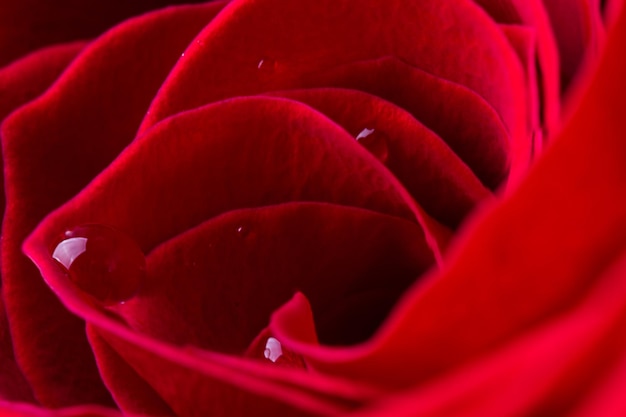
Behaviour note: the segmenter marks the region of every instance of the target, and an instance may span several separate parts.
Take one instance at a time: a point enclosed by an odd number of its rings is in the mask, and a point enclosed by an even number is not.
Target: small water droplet
[[[185,55],[184,51],[181,55],[181,57],[184,57]]]
[[[389,156],[389,151],[387,141],[387,139],[383,133],[375,129],[364,128],[356,137],[356,140],[381,162],[385,163]]]
[[[243,225],[241,225],[237,227],[237,233],[240,237],[244,238],[249,235],[250,231],[251,230],[247,227]]]
[[[65,270],[69,279],[80,289],[105,305],[111,305],[124,302],[133,296],[145,279],[145,258],[141,250],[133,240],[123,233],[108,226],[96,224],[89,224],[76,227],[65,232],[52,251],[52,256]]]
[[[276,68],[277,63],[274,59],[268,58],[263,58],[258,61],[257,68],[258,70],[263,72],[264,73],[272,73]]]

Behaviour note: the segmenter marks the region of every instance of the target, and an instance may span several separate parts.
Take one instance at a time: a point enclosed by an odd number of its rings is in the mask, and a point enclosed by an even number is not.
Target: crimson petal
[[[289,98],[306,104],[323,113],[341,126],[355,138],[364,133],[377,135],[370,151],[376,156],[377,144],[381,142],[385,153],[384,164],[402,183],[429,215],[451,228],[456,228],[474,208],[491,194],[444,142],[407,113],[390,103],[371,95],[354,90],[331,88],[292,90],[267,94]]]
[[[45,0],[27,0],[23,1],[0,1],[0,67],[29,52],[50,45],[95,37],[116,23],[135,15],[172,4],[187,2],[178,0],[135,0],[131,2],[118,0],[92,0],[88,3],[78,0],[59,0],[52,3]]]
[[[307,87],[319,87],[323,86],[342,87],[363,91],[378,96],[403,108],[435,133],[441,137],[490,189],[495,189],[503,184],[509,175],[510,170],[516,172],[527,169],[528,155],[524,158],[529,138],[515,136],[508,132],[497,112],[483,99],[467,87],[432,75],[393,57],[385,57],[377,59],[353,62],[309,75],[301,83]],[[514,155],[511,148],[516,148]]]
[[[40,401],[47,406],[61,406],[86,402],[111,403],[110,397],[102,385],[80,321],[65,311],[42,281],[37,271],[20,252],[23,240],[45,214],[65,201],[80,189],[132,140],[138,124],[155,92],[187,43],[222,7],[223,3],[212,3],[205,6],[188,6],[167,9],[129,21],[95,41],[76,59],[54,86],[38,99],[14,112],[1,126],[5,164],[7,205],[3,231],[2,252],[3,290],[18,362]]]
[[[331,349],[305,343],[287,344],[321,371],[397,387],[417,385],[492,352],[518,335],[561,314],[584,300],[592,287],[602,284],[607,266],[617,261],[626,247],[626,195],[622,192],[626,183],[626,147],[623,137],[623,108],[620,104],[626,91],[626,57],[621,53],[626,37],[626,12],[622,14],[599,67],[567,125],[520,187],[489,211],[468,231],[448,261],[448,267],[408,292],[376,337],[358,349]]]
[[[312,302],[316,314],[319,334],[327,343],[350,344],[368,338],[403,291],[435,262],[418,225],[398,218],[350,207],[316,203],[291,203],[263,208],[233,211],[208,221],[165,243],[150,253],[147,260],[149,280],[138,296],[113,309],[134,330],[180,345],[191,344],[202,348],[231,353],[241,353],[267,322],[270,313],[290,297],[295,289],[304,292]],[[369,295],[367,304],[355,303],[365,295]]]
[[[480,9],[469,1],[455,0],[442,5],[439,1],[406,2],[398,0],[378,2],[319,0],[294,3],[282,0],[241,0],[233,2],[196,38],[159,92],[142,126],[142,131],[162,119],[184,110],[229,97],[298,87],[303,76],[346,63],[395,55],[409,64],[468,87],[477,93],[495,108],[514,137],[525,138],[525,109],[520,110],[525,99],[522,70],[514,53],[500,30]],[[197,83],[202,79],[211,80],[204,83]],[[252,36],[240,36],[249,32]]]

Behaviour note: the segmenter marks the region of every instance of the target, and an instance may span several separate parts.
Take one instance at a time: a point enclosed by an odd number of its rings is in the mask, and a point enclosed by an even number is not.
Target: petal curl
[[[490,353],[526,331],[550,320],[585,299],[589,290],[603,279],[603,271],[617,259],[626,247],[626,196],[623,192],[626,182],[626,144],[623,139],[624,107],[620,104],[626,91],[626,56],[621,52],[626,39],[626,12],[622,14],[598,69],[590,79],[575,111],[562,132],[518,189],[483,214],[466,233],[448,260],[448,266],[409,291],[376,337],[358,348],[342,350],[295,342],[288,346],[322,371],[396,388],[420,384]]]
[[[522,70],[510,46],[495,24],[474,3],[464,0],[407,2],[401,1],[371,2],[340,0],[292,2],[281,0],[239,0],[231,3],[196,39],[162,87],[142,125],[142,131],[163,118],[184,110],[229,97],[299,87],[303,76],[351,62],[388,56],[396,56],[413,66],[471,88],[494,107],[513,136],[522,140],[525,136],[525,108],[519,105],[525,101]],[[201,78],[209,82],[198,83]],[[252,36],[240,36],[249,32]]]
[[[112,30],[86,48],[61,77],[44,95],[13,113],[2,125],[7,204],[3,228],[2,253],[3,288],[17,359],[38,398],[44,405],[56,407],[87,402],[110,404],[111,400],[100,380],[84,332],[84,324],[64,310],[42,281],[39,274],[22,254],[20,246],[27,235],[45,215],[81,189],[131,141],[150,100],[182,50],[199,30],[221,9],[223,3],[211,3],[204,6],[187,6],[167,9],[131,20]]]

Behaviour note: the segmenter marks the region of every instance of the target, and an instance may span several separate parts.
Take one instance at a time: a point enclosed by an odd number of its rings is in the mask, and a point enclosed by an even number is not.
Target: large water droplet
[[[69,279],[80,289],[105,305],[120,303],[130,298],[135,294],[145,278],[145,258],[141,250],[133,240],[122,232],[107,226],[95,224],[89,224],[76,227],[66,231],[52,252],[52,256],[65,270]]]
[[[383,133],[375,129],[364,128],[356,137],[356,140],[381,162],[385,163],[389,156],[389,151],[387,141],[387,139]]]
[[[268,337],[263,354],[266,359],[272,362],[282,366],[300,368],[306,368],[306,365],[302,357],[286,349],[284,349],[280,341],[273,337]]]
[[[270,336],[267,340],[264,352],[264,357],[270,361],[275,362],[283,355],[281,343],[276,339]]]

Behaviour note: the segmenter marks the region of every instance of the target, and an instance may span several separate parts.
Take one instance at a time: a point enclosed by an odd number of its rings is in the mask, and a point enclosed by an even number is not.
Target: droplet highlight
[[[273,73],[276,68],[277,64],[275,60],[270,58],[263,58],[258,61],[257,65],[257,69],[263,74],[269,74]]]
[[[97,224],[90,224],[76,227],[65,232],[52,251],[52,257],[65,271],[69,280],[83,292],[88,294],[104,305],[110,305],[122,303],[135,295],[145,279],[146,269],[145,257],[137,243],[124,233],[108,226]]]
[[[271,337],[267,340],[264,352],[264,357],[275,363],[282,355],[282,346],[280,342],[276,339]]]
[[[244,225],[239,225],[236,230],[239,237],[244,238],[248,236],[250,232],[250,228]]]
[[[384,163],[388,160],[389,154],[387,139],[383,133],[375,129],[364,128],[356,137],[356,140],[381,162]]]
[[[279,340],[273,337],[268,337],[265,346],[263,353],[264,358],[278,365],[288,367],[306,369],[306,365],[303,358],[299,355],[292,352],[284,348]]]

